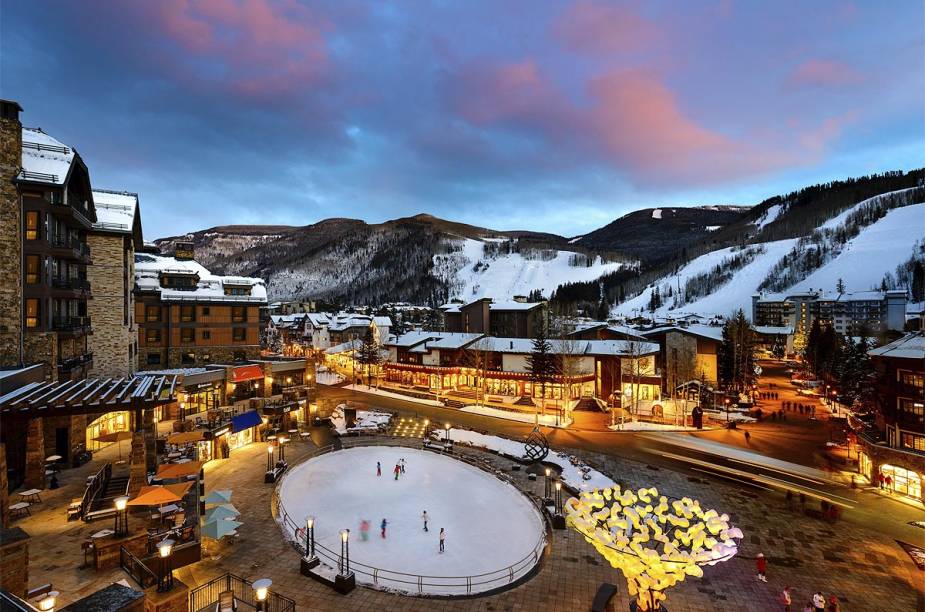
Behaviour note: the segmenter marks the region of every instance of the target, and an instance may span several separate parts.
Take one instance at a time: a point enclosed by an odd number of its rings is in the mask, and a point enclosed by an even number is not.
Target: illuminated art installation
[[[656,488],[641,488],[636,492],[614,488],[582,492],[578,498],[570,498],[565,505],[566,522],[580,533],[616,568],[621,570],[627,580],[630,595],[636,597],[636,610],[658,610],[666,598],[664,591],[689,576],[702,577],[702,565],[712,565],[729,559],[737,553],[737,540],[743,537],[741,530],[729,525],[729,516],[712,509],[704,510],[698,501],[688,498],[672,501],[658,493]]]

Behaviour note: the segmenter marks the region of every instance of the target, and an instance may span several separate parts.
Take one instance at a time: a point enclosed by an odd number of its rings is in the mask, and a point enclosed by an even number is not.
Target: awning
[[[247,365],[233,368],[233,382],[237,383],[252,380],[264,378],[264,373],[262,367],[258,365]]]
[[[204,432],[200,431],[193,431],[189,432],[181,432],[168,435],[167,442],[171,444],[185,444],[200,441],[204,439]]]
[[[263,419],[261,417],[256,411],[252,410],[232,417],[232,427],[234,432],[236,433],[261,424]]]

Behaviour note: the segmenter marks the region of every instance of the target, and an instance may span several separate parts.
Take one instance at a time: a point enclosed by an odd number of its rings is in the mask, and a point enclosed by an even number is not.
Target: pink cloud
[[[192,77],[219,84],[245,96],[273,96],[299,89],[321,75],[325,70],[327,58],[324,34],[327,24],[295,0],[166,0],[148,5],[156,22],[160,23],[167,37],[176,44],[181,68],[188,70]]]
[[[579,0],[565,11],[554,25],[554,31],[569,47],[577,51],[593,54],[606,53],[622,53],[643,51],[651,48],[662,40],[661,32],[657,25],[628,7],[610,4],[602,4],[587,0]]]
[[[864,80],[863,75],[851,66],[837,61],[816,59],[810,59],[796,66],[786,80],[784,85],[789,89],[796,89],[808,87],[836,88],[850,86],[860,83]]]

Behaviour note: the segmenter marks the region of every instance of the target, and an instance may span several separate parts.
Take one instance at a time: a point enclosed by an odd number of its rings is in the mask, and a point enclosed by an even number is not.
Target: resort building
[[[265,283],[259,278],[214,275],[193,260],[192,244],[179,243],[173,257],[144,253],[135,254],[136,304],[136,319],[138,323],[138,370],[186,367],[222,362],[231,363],[259,358],[260,354],[260,309],[267,303]]]
[[[684,326],[660,327],[643,332],[644,336],[659,346],[656,368],[663,374],[666,390],[691,381],[702,381],[711,386],[716,386],[718,378],[718,367],[717,358],[722,339],[722,327],[697,324]]]
[[[444,321],[444,331],[454,333],[473,333],[486,334],[497,337],[530,338],[536,334],[536,325],[544,320],[546,315],[546,302],[527,302],[525,297],[520,296],[511,301],[496,302],[489,298],[481,298],[469,303],[450,303],[440,306]]]
[[[852,422],[858,432],[859,472],[874,482],[881,473],[890,477],[893,492],[923,501],[923,482],[925,478],[925,332],[912,332],[893,342],[869,351],[876,370],[876,414],[874,423]]]

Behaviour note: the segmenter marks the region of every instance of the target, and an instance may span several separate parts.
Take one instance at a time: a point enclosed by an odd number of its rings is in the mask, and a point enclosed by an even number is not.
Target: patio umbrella
[[[173,503],[181,500],[182,496],[169,489],[162,485],[143,486],[138,496],[127,502],[127,505],[159,506],[164,504]]]
[[[93,439],[96,441],[103,443],[118,443],[119,461],[121,461],[121,442],[132,438],[132,432],[128,431],[117,431],[104,434]]]
[[[208,494],[203,501],[207,504],[222,504],[228,502],[230,502],[232,494],[232,490],[216,490]]]
[[[196,461],[191,461],[185,463],[165,464],[158,467],[157,473],[157,477],[166,479],[181,478],[190,475],[194,475],[199,473],[202,466],[202,462]]]
[[[185,444],[200,441],[204,439],[204,432],[200,431],[192,431],[190,432],[181,432],[172,434],[167,437],[167,442],[171,444]]]
[[[202,536],[217,540],[233,532],[243,523],[232,520],[214,520],[205,523],[202,527],[201,532]]]
[[[235,510],[224,505],[216,506],[207,512],[205,516],[205,522],[210,522],[216,520],[222,520],[231,519],[237,517],[240,513]]]

